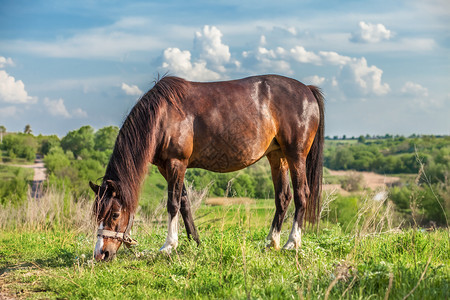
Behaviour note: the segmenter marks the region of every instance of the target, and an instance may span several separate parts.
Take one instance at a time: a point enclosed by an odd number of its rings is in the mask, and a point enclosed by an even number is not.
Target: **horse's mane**
[[[103,181],[111,180],[117,183],[123,208],[129,210],[133,213],[137,207],[140,188],[144,177],[147,171],[147,165],[153,158],[157,145],[156,145],[159,115],[170,105],[181,111],[179,107],[180,100],[183,99],[186,92],[187,81],[178,77],[166,76],[156,81],[154,87],[141,97],[129,114],[122,125],[115,143],[114,149],[107,167]],[[94,206],[101,207],[108,206],[109,203],[95,203]]]

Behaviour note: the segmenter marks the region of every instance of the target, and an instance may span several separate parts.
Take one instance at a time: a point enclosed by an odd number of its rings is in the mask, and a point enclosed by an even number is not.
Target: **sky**
[[[65,136],[70,131],[89,124],[95,129],[112,125],[121,126],[127,114],[139,98],[152,87],[158,75],[167,73],[195,81],[211,81],[235,79],[260,74],[278,74],[294,78],[306,84],[318,85],[323,89],[326,99],[326,136],[347,136],[397,134],[450,134],[450,2],[446,0],[362,1],[313,0],[309,1],[240,1],[232,0],[202,1],[111,1],[48,1],[0,0],[0,123],[10,131],[23,131],[25,125],[30,124],[34,134]]]

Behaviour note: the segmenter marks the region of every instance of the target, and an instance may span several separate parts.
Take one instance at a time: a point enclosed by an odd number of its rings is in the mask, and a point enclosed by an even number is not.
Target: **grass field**
[[[5,181],[13,179],[16,177],[18,172],[23,172],[25,177],[27,181],[31,181],[33,178],[34,170],[30,169],[22,168],[17,166],[13,166],[4,164],[0,164],[0,181]]]
[[[166,226],[164,216],[147,221],[141,216],[137,221],[133,231],[140,244],[135,249],[135,254],[125,249],[119,249],[117,260],[106,263],[93,263],[92,256],[94,241],[92,231],[70,224],[61,217],[59,222],[48,223],[49,219],[36,220],[34,225],[4,229],[0,234],[0,297],[37,298],[92,298],[96,299],[115,298],[157,298],[161,299],[200,298],[208,299],[213,298],[240,299],[246,298],[303,299],[402,299],[406,296],[410,299],[446,299],[449,295],[450,269],[449,230],[440,230],[428,232],[419,229],[402,231],[371,229],[363,224],[357,229],[344,232],[339,226],[322,223],[319,231],[310,229],[304,234],[300,251],[278,251],[266,249],[264,240],[268,232],[274,208],[271,200],[260,200],[246,205],[210,206],[202,204],[196,213],[202,244],[198,247],[187,239],[183,228],[177,251],[170,256],[160,254],[158,250],[165,240]],[[291,219],[287,219],[282,235],[282,242],[287,240]]]

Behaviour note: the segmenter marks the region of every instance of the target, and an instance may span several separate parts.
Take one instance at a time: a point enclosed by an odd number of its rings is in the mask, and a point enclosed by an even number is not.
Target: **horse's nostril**
[[[105,251],[104,254],[104,260],[107,260],[109,257],[109,251]]]

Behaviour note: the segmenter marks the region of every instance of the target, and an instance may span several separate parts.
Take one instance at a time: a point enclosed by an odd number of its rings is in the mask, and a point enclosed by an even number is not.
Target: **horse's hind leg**
[[[180,211],[183,218],[183,222],[184,222],[188,238],[190,239],[192,237],[193,240],[196,241],[197,245],[199,245],[200,241],[198,233],[194,223],[193,217],[191,211],[191,205],[188,198],[187,191],[184,184],[183,183],[183,188],[182,192],[181,203]]]
[[[268,243],[267,247],[273,247],[276,249],[280,249],[280,234],[283,221],[288,207],[292,197],[289,184],[289,170],[287,162],[281,150],[268,153],[267,157],[271,166],[272,177],[275,193],[275,200],[276,210],[272,224],[269,233],[267,237]]]
[[[301,243],[301,228],[303,224],[304,217],[306,209],[306,201],[309,196],[309,189],[307,184],[306,171],[306,158],[298,157],[294,159],[289,157],[287,158],[289,165],[290,172],[292,181],[294,198],[295,208],[294,218],[292,228],[287,242],[283,248],[286,249],[291,249],[298,248]]]

